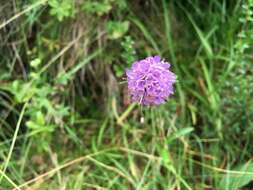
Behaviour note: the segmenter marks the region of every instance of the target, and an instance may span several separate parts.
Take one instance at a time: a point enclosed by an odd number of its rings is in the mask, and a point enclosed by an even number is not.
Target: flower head
[[[176,75],[169,70],[170,64],[161,59],[160,56],[151,56],[139,61],[134,62],[131,68],[126,71],[127,78],[128,84],[128,90],[133,102],[138,102],[143,105],[158,105],[164,103],[169,96],[173,93],[173,85],[176,80]]]

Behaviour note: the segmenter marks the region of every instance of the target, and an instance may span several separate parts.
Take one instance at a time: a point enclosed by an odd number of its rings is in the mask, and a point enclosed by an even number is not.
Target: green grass
[[[140,190],[251,190],[253,186],[252,144],[253,128],[253,80],[252,47],[253,5],[250,0],[213,0],[207,1],[195,0],[101,1],[60,1],[14,0],[3,2],[0,7],[0,190],[22,189],[33,190],[81,190],[85,189]],[[171,63],[173,72],[177,75],[175,93],[166,104],[155,107],[145,107],[130,103],[124,75],[120,76],[129,66],[129,62],[135,58],[141,59],[147,56],[159,54]]]

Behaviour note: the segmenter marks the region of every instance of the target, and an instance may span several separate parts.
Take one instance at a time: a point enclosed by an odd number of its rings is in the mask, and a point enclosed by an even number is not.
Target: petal
[[[132,68],[133,70],[138,69],[139,63],[137,60],[136,63],[135,61],[132,65]]]
[[[161,58],[159,55],[157,55],[153,57],[155,63],[156,61],[156,63],[159,62],[160,62]]]
[[[131,69],[127,69],[126,72],[127,77],[132,78],[135,76],[132,74],[134,74],[132,70]]]
[[[143,90],[144,90],[145,85],[145,81],[143,80],[139,80],[137,83],[137,88]]]
[[[144,60],[142,61],[140,61],[139,64],[139,69],[143,72],[147,72],[149,70],[150,64],[150,63]]]
[[[170,68],[170,64],[166,62],[165,62],[161,64],[161,67],[165,69],[169,69]]]

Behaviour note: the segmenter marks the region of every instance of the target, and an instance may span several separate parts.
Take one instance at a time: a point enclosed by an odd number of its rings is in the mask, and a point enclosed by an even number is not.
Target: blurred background
[[[253,64],[252,60],[253,24],[253,0],[247,0],[21,0],[0,0],[0,190],[22,189],[29,190],[185,190],[253,190],[253,148],[252,144],[253,132]],[[167,103],[160,106],[148,107],[132,104],[127,92],[125,71],[136,60],[142,59],[151,55],[160,55],[171,63],[171,70],[178,76],[174,94]]]

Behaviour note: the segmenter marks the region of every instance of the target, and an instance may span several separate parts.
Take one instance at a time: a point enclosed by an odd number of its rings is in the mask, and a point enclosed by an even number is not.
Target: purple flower
[[[169,70],[170,64],[164,60],[161,60],[160,56],[155,56],[153,57],[151,56],[139,61],[134,62],[131,68],[126,71],[127,78],[128,84],[128,90],[133,102],[137,102],[143,105],[158,105],[164,103],[169,96],[173,93],[173,85],[176,80],[176,75]]]

